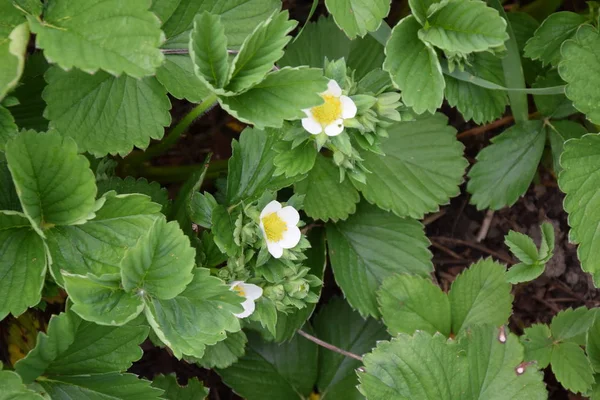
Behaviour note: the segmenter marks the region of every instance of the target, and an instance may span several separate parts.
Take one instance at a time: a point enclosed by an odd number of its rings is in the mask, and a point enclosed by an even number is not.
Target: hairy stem
[[[350,358],[352,358],[362,362],[363,358],[360,356],[337,347],[324,341],[301,330],[296,331],[301,335],[320,346],[321,346],[331,351],[336,352]]]

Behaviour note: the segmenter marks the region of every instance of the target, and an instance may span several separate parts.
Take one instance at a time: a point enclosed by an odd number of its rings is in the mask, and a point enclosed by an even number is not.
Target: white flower
[[[307,116],[307,118],[302,119],[302,125],[308,132],[315,135],[324,132],[329,136],[336,136],[342,133],[344,128],[343,120],[356,117],[357,108],[353,100],[346,96],[342,95],[342,90],[335,80],[330,80],[328,84],[328,89],[319,95],[325,100],[324,104],[308,109],[303,110]]]
[[[245,310],[243,312],[238,314],[233,314],[239,318],[244,318],[250,316],[255,310],[255,301],[261,297],[263,293],[262,288],[256,285],[252,284],[245,283],[242,281],[235,281],[230,284],[230,290],[236,291],[239,295],[244,296],[246,300],[241,304]]]
[[[282,207],[280,203],[274,200],[267,204],[260,214],[260,227],[267,244],[268,250],[273,257],[280,258],[283,253],[283,249],[290,249],[296,246],[299,242],[301,238],[301,234],[300,230],[297,226],[300,218],[297,210],[290,206]]]

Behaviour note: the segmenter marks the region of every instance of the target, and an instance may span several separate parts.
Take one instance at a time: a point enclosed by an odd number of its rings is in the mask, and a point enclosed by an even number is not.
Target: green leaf
[[[213,208],[211,218],[211,232],[214,236],[214,241],[221,251],[222,252],[230,256],[235,256],[239,247],[236,245],[234,237],[235,225],[235,220],[237,219],[237,215],[231,215],[225,206],[218,205]]]
[[[550,64],[556,68],[561,60],[561,46],[565,40],[571,39],[575,34],[580,25],[586,23],[586,17],[572,12],[563,11],[554,13],[544,20],[540,27],[536,30],[534,36],[529,39],[524,49],[525,56],[535,60],[540,60],[543,65]]]
[[[3,294],[0,298],[0,321],[10,313],[17,316],[26,311],[28,307],[36,305],[40,300],[48,262],[43,241],[32,228],[27,218],[23,214],[11,211],[0,211],[0,265],[0,290]]]
[[[241,357],[245,354],[245,348],[248,341],[244,331],[240,331],[228,334],[226,339],[215,344],[206,347],[205,352],[202,358],[195,360],[199,366],[209,369],[218,368],[222,369],[230,366],[236,362]]]
[[[539,259],[538,250],[532,239],[527,235],[511,230],[505,237],[505,243],[513,254],[522,262],[528,264],[534,264]]]
[[[554,227],[551,223],[547,222],[543,222],[540,228],[542,237],[539,252],[540,259],[546,261],[550,259],[554,250],[555,244],[555,238]]]
[[[422,25],[412,16],[408,16],[400,21],[394,28],[385,48],[386,58],[382,68],[389,73],[393,82],[402,92],[402,99],[405,104],[413,109],[418,115],[428,111],[433,114],[443,103],[445,83],[438,57],[434,49],[429,45],[418,38],[418,32]]]
[[[420,30],[418,35],[420,39],[447,52],[467,54],[475,52],[479,52],[500,47],[509,37],[506,30],[507,24],[497,11],[478,0],[464,0],[462,1],[449,1],[430,15],[424,28]]]
[[[193,195],[189,205],[189,216],[192,222],[207,229],[212,228],[212,210],[217,206],[217,202],[211,194],[207,192],[203,194],[196,192]]]
[[[16,373],[12,371],[4,371],[0,370],[0,400],[43,400],[44,398],[39,394],[29,389],[23,384],[20,376]]]
[[[485,325],[475,327],[456,341],[446,339],[440,334],[433,336],[425,332],[417,332],[413,337],[403,334],[388,342],[380,342],[375,350],[364,358],[365,370],[358,373],[361,384],[359,390],[370,400],[398,399],[473,400],[503,400],[507,398],[541,400],[547,398],[543,376],[534,366],[526,366],[522,374],[516,373],[515,368],[523,359],[523,349],[515,335],[509,334],[503,343],[498,338],[498,328]]]
[[[280,128],[285,120],[296,120],[305,117],[303,110],[319,105],[323,100],[318,94],[326,90],[327,80],[319,69],[299,67],[295,68],[286,67],[279,70],[269,73],[264,80],[247,91],[234,97],[221,97],[219,101],[222,107],[233,116],[243,122],[255,125],[256,128],[273,127]]]
[[[144,326],[127,325],[120,327],[99,326],[93,323],[85,321],[72,312],[67,312],[51,318],[46,333],[39,332],[35,348],[28,353],[26,357],[18,361],[14,369],[29,383],[41,375],[48,377],[69,375],[96,374],[127,370],[130,366],[142,356],[142,350],[139,346],[146,338],[148,334],[148,328]]]
[[[357,212],[345,221],[327,225],[327,238],[329,249],[329,255],[336,281],[344,293],[349,303],[363,315],[379,316],[376,292],[384,279],[397,273],[407,273],[426,276],[432,271],[431,254],[427,248],[429,243],[424,233],[423,225],[416,220],[400,218],[364,202],[359,205]]]
[[[176,54],[165,55],[165,61],[162,66],[157,69],[156,74],[157,79],[171,95],[178,99],[184,99],[193,103],[200,103],[202,100],[210,95],[211,91],[194,72],[194,65],[189,54],[182,55]],[[188,43],[185,43],[186,48]]]
[[[254,32],[246,39],[242,45],[238,54],[233,59],[229,82],[227,85],[227,89],[234,92],[240,92],[249,88],[262,81],[267,74],[273,67],[275,62],[283,56],[283,49],[291,38],[288,33],[294,29],[298,22],[288,20],[288,12],[286,11],[270,17],[258,26]]]
[[[209,394],[209,390],[196,378],[189,379],[186,386],[180,386],[175,375],[160,375],[153,378],[152,386],[164,390],[163,398],[173,400],[203,400],[207,398]]]
[[[534,95],[534,101],[539,112],[545,117],[557,119],[564,118],[576,113],[577,111],[574,107],[572,101],[569,100],[564,93],[556,95]],[[560,77],[557,69],[551,69],[546,76],[538,76],[532,87],[536,88],[551,87],[565,85],[565,82]]]
[[[507,96],[503,91],[487,89],[468,82],[459,80],[449,76],[445,76],[446,86],[445,93],[448,103],[452,106],[457,108],[463,116],[465,120],[472,120],[479,124],[488,123],[498,118],[504,113],[507,103]],[[465,66],[465,70],[473,75],[502,86],[505,86],[501,60],[490,53],[483,52],[474,54],[469,60],[470,65]]]
[[[314,219],[319,219],[325,221],[331,220],[336,221],[345,219],[350,215],[354,213],[356,209],[356,205],[360,200],[360,196],[357,190],[353,186],[349,179],[346,179],[342,182],[339,181],[339,169],[333,164],[332,160],[321,155],[317,155],[314,166],[306,178],[295,185],[295,193],[305,195],[304,204],[304,210],[308,216]]]
[[[281,2],[277,0],[236,0],[225,3],[218,0],[175,0],[177,4],[164,12],[163,18],[164,23],[162,28],[169,40],[168,44],[175,42],[182,38],[187,45],[193,23],[194,17],[205,10],[215,15],[219,15],[224,26],[229,49],[239,49],[246,37],[254,31],[257,26],[274,12],[281,8]]]
[[[195,252],[188,239],[175,221],[167,223],[165,218],[157,218],[148,232],[139,239],[136,245],[127,251],[121,263],[121,275],[124,290],[130,291],[136,290],[139,294],[141,289],[150,296],[165,300],[171,299],[184,291],[193,278],[192,270],[195,266]]]
[[[451,332],[451,324],[450,303],[448,297],[440,289],[429,280],[419,276],[409,275],[394,275],[384,280],[377,293],[378,299],[383,320],[392,336],[396,336],[399,332],[411,334],[418,330],[432,334],[439,332],[448,338]]]
[[[306,141],[299,145],[291,149],[289,143],[281,141],[279,145],[283,148],[280,149],[276,148],[275,151],[280,152],[273,158],[273,163],[276,168],[274,172],[275,176],[284,175],[289,178],[308,173],[313,168],[318,152],[316,151],[315,144],[311,141]]]
[[[48,249],[52,258],[51,272],[57,283],[62,286],[61,270],[71,273],[84,275],[89,272],[99,276],[105,274],[120,274],[120,262],[129,248],[135,246],[139,238],[152,227],[160,211],[160,205],[153,203],[149,197],[139,194],[116,195],[113,191],[104,195],[104,204],[96,213],[95,217],[85,224],[52,228],[46,232]]]
[[[372,318],[364,319],[356,312],[341,298],[333,298],[319,311],[314,320],[316,337],[326,342],[357,355],[361,355],[371,351],[379,340],[384,340],[389,338],[382,324]],[[322,398],[329,399],[362,400],[363,398],[356,388],[358,381],[355,370],[361,366],[360,362],[335,352],[320,348],[318,369],[319,373],[316,385]]]
[[[390,10],[390,0],[374,0],[370,1],[352,0],[325,0],[325,4],[329,12],[334,18],[336,23],[346,34],[351,40],[358,36],[363,37],[369,32],[376,31],[381,24],[383,19],[387,16]]]
[[[169,125],[171,121],[169,111],[171,104],[162,85],[153,77],[138,80],[128,76],[116,78],[103,72],[90,75],[78,70],[66,72],[54,66],[46,73],[47,87],[42,94],[48,106],[44,114],[50,121],[50,127],[65,136],[69,136],[76,140],[80,152],[87,151],[98,157],[108,154],[127,155],[135,146],[144,149],[149,145],[151,139],[162,139],[164,132],[164,127]]]
[[[70,400],[74,399],[101,400],[109,399],[113,400],[161,400],[162,390],[150,386],[150,382],[139,378],[133,374],[105,373],[107,374],[100,374],[56,377],[52,380],[43,380],[38,383],[45,390],[52,400]]]
[[[217,370],[223,381],[237,393],[247,400],[290,400],[307,398],[312,391],[315,382],[317,378],[317,345],[297,334],[291,341],[281,344],[277,344],[273,342],[264,342],[256,332],[249,332],[248,337],[248,344],[245,355],[236,363],[229,368]]]
[[[559,72],[562,79],[568,83],[565,92],[567,97],[572,100],[575,108],[586,115],[589,120],[595,123],[600,123],[600,108],[597,104],[599,98],[597,93],[592,89],[600,80],[600,74],[597,68],[597,60],[600,55],[600,36],[597,30],[590,25],[585,25],[580,27],[576,34],[574,39],[566,41],[561,48],[562,59],[559,65]]]
[[[596,319],[592,325],[588,330],[586,334],[586,343],[585,348],[590,362],[593,368],[596,372],[600,370],[600,319]]]
[[[10,112],[4,107],[0,106],[0,152],[4,152],[6,143],[15,136],[16,136],[18,132],[18,128]]]
[[[164,40],[164,35],[160,29],[160,20],[148,10],[150,3],[144,0],[133,0],[123,3],[118,0],[108,0],[100,2],[93,0],[84,0],[74,3],[67,0],[50,0],[45,6],[43,21],[33,16],[27,16],[32,31],[36,34],[36,47],[44,50],[45,57],[66,70],[76,67],[91,74],[102,69],[118,77],[123,73],[138,78],[154,74],[165,58],[158,48]]]
[[[71,309],[85,320],[91,321],[100,325],[119,326],[123,325],[137,317],[144,310],[144,304],[141,296],[137,293],[127,293],[122,289],[120,276],[115,274],[98,277],[91,274],[81,275],[63,273],[62,277],[65,288],[73,304]]]
[[[9,211],[15,211],[22,212],[22,210],[18,196],[9,170],[6,161],[0,158],[0,210]]]
[[[551,363],[552,371],[563,387],[575,393],[586,393],[592,386],[594,379],[592,367],[582,348],[575,343],[561,343],[555,346],[552,352]]]
[[[440,114],[430,116],[423,116],[414,121],[397,123],[388,128],[390,138],[382,141],[381,147],[387,153],[384,157],[370,152],[362,155],[364,167],[372,172],[367,177],[366,185],[355,181],[355,185],[369,202],[385,210],[389,210],[402,217],[422,218],[426,213],[437,211],[440,204],[447,204],[452,196],[458,195],[467,161],[462,157],[464,147],[456,138],[456,130],[447,125],[447,118]]]
[[[523,335],[520,339],[525,351],[525,361],[536,361],[539,368],[545,368],[550,364],[553,347],[553,338],[549,327],[544,324],[535,324],[530,327],[525,329]]]
[[[413,15],[414,15],[421,25],[425,25],[428,17],[430,7],[434,4],[440,3],[442,0],[409,0],[408,2]]]
[[[205,11],[194,18],[193,29],[190,36],[189,51],[193,63],[196,76],[206,85],[210,88],[222,88],[229,82],[229,68],[230,70],[227,48],[227,40],[221,19],[218,15],[214,15]]]
[[[5,0],[0,5],[0,101],[4,98],[8,92],[17,85],[22,74],[25,62],[25,56],[29,39],[29,27],[20,11],[14,7],[11,1]]]
[[[512,311],[512,304],[511,285],[505,279],[506,267],[489,259],[485,259],[474,264],[460,274],[453,282],[449,294],[452,317],[452,332],[457,334],[469,327],[482,324],[501,325],[506,323]]]
[[[533,280],[540,276],[545,270],[545,264],[536,262],[537,263],[531,264],[521,263],[514,265],[508,270],[506,274],[506,281],[512,284],[516,284],[524,282],[528,282]]]
[[[556,174],[559,174],[563,169],[560,164],[560,158],[563,154],[565,142],[570,139],[578,139],[585,135],[588,132],[586,128],[577,122],[567,120],[557,121],[552,121],[547,123],[547,131],[552,151],[553,167]]]
[[[493,144],[485,148],[478,154],[476,163],[468,173],[470,179],[466,189],[472,194],[471,201],[478,209],[490,208],[496,210],[513,205],[526,191],[532,181],[535,174],[544,149],[546,135],[542,121],[528,121],[513,126],[491,140]]]
[[[571,341],[581,345],[585,344],[585,336],[587,331],[594,323],[597,309],[592,309],[590,310],[583,306],[576,309],[568,309],[560,311],[552,320],[550,327],[553,338],[558,341]]]
[[[114,176],[106,180],[99,181],[97,184],[98,188],[98,197],[112,190],[121,195],[126,194],[143,194],[150,197],[153,202],[161,205],[163,212],[169,203],[169,194],[167,190],[161,187],[159,183],[155,182],[150,182],[145,178],[140,178],[136,179],[130,176],[128,176],[124,179]]]
[[[227,203],[231,205],[244,201],[248,203],[257,199],[267,190],[275,191],[290,185],[293,181],[282,176],[278,177],[273,177],[275,170],[274,159],[277,154],[273,149],[279,139],[274,131],[247,128],[241,133],[239,141],[232,141],[232,156],[229,160],[228,165],[227,192]]]
[[[195,171],[184,183],[180,188],[169,214],[169,218],[177,221],[184,232],[190,239],[193,245],[197,245],[197,234],[192,230],[191,210],[191,205],[194,194],[198,192],[204,181],[209,166],[211,155],[208,155],[205,160],[202,168]]]
[[[185,355],[201,358],[207,345],[213,345],[226,338],[226,332],[236,332],[240,330],[239,319],[232,314],[242,312],[241,302],[243,298],[239,296],[219,279],[211,276],[208,269],[195,268],[193,281],[176,297],[169,300],[151,299],[146,299],[146,307],[144,311],[150,325],[160,340],[169,347],[178,359]]]
[[[600,248],[600,241],[596,234],[600,221],[600,215],[597,211],[600,206],[597,194],[600,187],[600,135],[590,134],[578,139],[569,140],[565,143],[563,153],[561,157],[561,163],[563,170],[559,176],[559,187],[566,195],[563,205],[569,216],[569,224],[571,228],[569,238],[571,242],[579,244],[577,252],[583,270],[592,274],[596,286],[600,285],[600,259],[596,256]]]

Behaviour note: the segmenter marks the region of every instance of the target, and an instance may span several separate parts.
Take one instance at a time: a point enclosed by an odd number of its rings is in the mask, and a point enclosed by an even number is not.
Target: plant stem
[[[473,128],[460,133],[456,136],[459,140],[464,139],[468,137],[478,135],[511,123],[514,121],[514,117],[512,115],[508,115],[489,124],[481,126],[477,126]],[[535,112],[528,115],[529,119],[539,117],[539,112]]]
[[[185,181],[193,173],[204,168],[205,164],[193,164],[195,165],[172,166],[163,166],[141,165],[138,168],[138,175],[160,183],[172,183]],[[227,170],[228,160],[215,160],[210,163],[205,178],[208,179],[213,179],[218,177],[223,172]]]
[[[195,107],[184,117],[178,123],[167,135],[161,142],[149,148],[143,153],[140,156],[138,162],[142,162],[150,159],[165,152],[175,145],[180,137],[196,119],[215,105],[218,97],[214,94],[211,94]]]
[[[336,352],[350,358],[352,358],[362,362],[363,358],[360,356],[350,352],[346,351],[326,342],[323,341],[314,336],[311,335],[301,330],[296,331],[309,340],[331,351]]]

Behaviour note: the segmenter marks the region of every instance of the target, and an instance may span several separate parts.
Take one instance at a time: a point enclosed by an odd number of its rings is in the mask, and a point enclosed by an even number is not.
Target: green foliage
[[[383,18],[386,17],[390,9],[390,0],[375,0],[367,2],[356,0],[326,0],[325,4],[328,10],[334,18],[336,23],[346,34],[351,40],[358,36],[363,37],[367,32],[371,32],[377,30],[381,23]]]
[[[515,368],[523,361],[523,349],[515,335],[507,333],[503,341],[499,340],[499,330],[493,326],[483,325],[467,330],[455,340],[448,340],[440,334],[432,335],[426,332],[417,332],[412,336],[401,334],[390,341],[380,342],[375,350],[364,358],[365,371],[359,372],[360,384],[359,390],[369,399],[409,399],[413,398],[426,399],[501,399],[512,398],[547,399],[542,373],[533,366],[522,366],[522,373],[518,373]],[[412,379],[416,374],[420,379]]]
[[[423,226],[416,220],[400,218],[363,202],[359,206],[357,212],[345,221],[327,226],[327,236],[330,258],[336,281],[344,293],[349,303],[363,315],[380,316],[375,293],[385,278],[400,273],[409,273],[426,277],[432,269],[431,254],[427,248],[429,243],[423,232]]]
[[[555,242],[554,227],[549,222],[544,222],[541,226],[541,233],[542,237],[539,252],[532,239],[528,236],[511,230],[505,238],[505,242],[513,254],[520,260],[519,264],[515,265],[507,272],[506,277],[507,281],[514,284],[533,280],[542,274],[546,263],[552,258]]]
[[[179,385],[175,376],[173,375],[161,375],[154,378],[151,386],[164,390],[162,398],[173,400],[203,400],[207,398],[209,394],[209,390],[203,386],[203,384],[196,378],[189,379],[187,385],[183,387]]]
[[[16,373],[12,371],[6,371],[0,370],[0,399],[5,400],[15,399],[24,400],[41,400],[45,398],[41,395],[29,389],[23,384],[20,376]]]
[[[15,6],[9,1],[3,1],[0,5],[0,66],[0,101],[4,98],[9,90],[13,89],[17,84],[23,72],[25,60],[25,54],[29,37],[29,28],[23,16]]]

